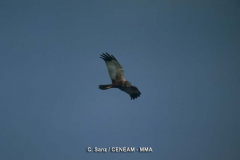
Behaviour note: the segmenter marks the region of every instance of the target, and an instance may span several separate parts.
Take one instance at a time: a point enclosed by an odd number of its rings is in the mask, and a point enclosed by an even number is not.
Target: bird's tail
[[[112,85],[110,84],[108,85],[99,85],[99,89],[104,90],[112,88]]]

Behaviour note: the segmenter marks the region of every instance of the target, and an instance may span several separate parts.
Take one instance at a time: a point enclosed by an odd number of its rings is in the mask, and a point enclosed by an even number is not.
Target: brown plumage
[[[125,79],[124,75],[124,71],[121,65],[120,64],[113,55],[109,55],[108,53],[102,53],[101,57],[105,62],[107,66],[110,78],[112,80],[112,84],[104,85],[99,85],[99,89],[104,90],[112,88],[117,88],[129,94],[131,98],[132,99],[136,99],[134,98],[140,97],[141,92],[139,91],[137,87],[131,85],[131,83]]]

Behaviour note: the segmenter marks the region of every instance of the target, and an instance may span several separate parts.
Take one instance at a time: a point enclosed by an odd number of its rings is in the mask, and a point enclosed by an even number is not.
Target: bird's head
[[[131,87],[131,83],[128,81],[126,81],[125,84],[126,87]]]

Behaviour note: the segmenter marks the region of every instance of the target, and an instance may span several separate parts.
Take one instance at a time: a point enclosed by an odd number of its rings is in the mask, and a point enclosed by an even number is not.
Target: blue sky
[[[202,160],[236,160],[240,158],[240,129],[239,108],[240,96],[239,77],[240,61],[239,2],[235,0],[208,1],[192,0],[176,1],[172,0],[164,1],[137,1],[130,0],[112,1],[108,0],[90,1],[73,0],[65,1],[12,1],[0,1],[0,123],[1,127],[0,138],[0,159],[13,160],[39,160],[122,159]],[[142,94],[139,98],[131,101],[129,95],[117,89],[103,90],[98,89],[98,84],[107,84],[111,83],[104,61],[98,57],[104,52],[114,55],[124,68],[126,79],[139,88]],[[86,153],[86,147],[152,147],[154,153]]]

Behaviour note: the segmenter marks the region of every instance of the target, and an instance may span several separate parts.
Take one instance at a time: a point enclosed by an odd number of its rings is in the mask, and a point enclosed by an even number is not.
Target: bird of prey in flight
[[[140,97],[141,92],[139,91],[137,87],[131,85],[131,83],[125,79],[124,75],[124,71],[121,65],[120,64],[113,55],[109,55],[108,53],[102,53],[101,57],[105,62],[108,69],[109,74],[111,81],[112,79],[112,84],[104,85],[99,85],[99,89],[104,90],[112,88],[117,88],[125,92],[130,95],[131,99],[131,100],[136,98],[139,97]]]

